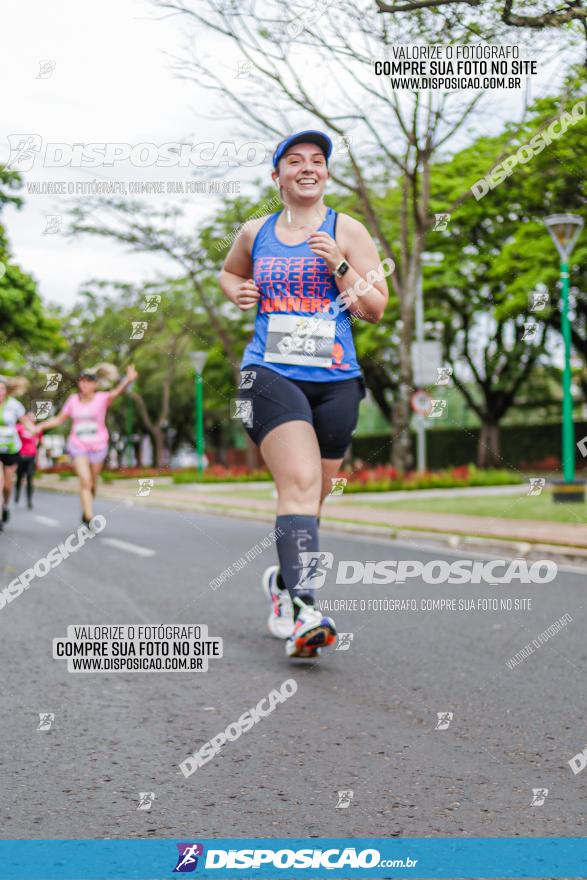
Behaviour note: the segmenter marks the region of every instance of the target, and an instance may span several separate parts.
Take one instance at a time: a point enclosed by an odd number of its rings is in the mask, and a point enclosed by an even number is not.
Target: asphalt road
[[[574,775],[567,762],[585,746],[586,575],[560,572],[552,584],[468,585],[335,585],[330,578],[320,593],[320,599],[531,598],[531,609],[514,611],[333,611],[339,631],[354,633],[350,646],[311,663],[292,664],[266,630],[267,602],[260,588],[260,575],[275,553],[268,549],[213,592],[208,583],[270,532],[271,524],[161,510],[144,497],[131,506],[98,500],[96,511],[106,516],[106,529],[0,611],[2,741],[0,818],[3,838],[252,837],[266,836],[367,837],[581,835],[587,772]],[[68,674],[65,661],[52,659],[52,639],[64,635],[69,624],[138,624],[144,623],[208,624],[210,634],[224,638],[224,656],[203,673],[176,672]],[[2,587],[79,527],[77,498],[38,492],[35,511],[17,507],[0,541]],[[289,677],[298,683],[297,693],[187,779],[177,765]],[[376,540],[324,533],[323,544],[338,560],[445,559],[467,558],[462,551],[418,550]],[[567,612],[573,621],[512,670],[505,662]],[[549,789],[544,805],[530,806],[533,788]],[[139,792],[155,793],[150,810],[138,810]],[[436,730],[438,712],[453,712],[448,729]],[[51,730],[38,730],[40,713],[54,713]],[[336,807],[340,790],[354,792],[349,807]]]

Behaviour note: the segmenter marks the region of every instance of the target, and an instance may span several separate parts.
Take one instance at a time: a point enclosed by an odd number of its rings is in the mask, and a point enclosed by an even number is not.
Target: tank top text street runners
[[[271,215],[258,232],[252,248],[253,277],[260,294],[259,306],[256,318],[253,338],[245,350],[242,365],[264,365],[290,379],[321,382],[342,380],[359,377],[361,372],[356,356],[351,324],[340,311],[335,320],[331,315],[324,314],[324,320],[309,322],[306,331],[303,321],[297,319],[318,317],[327,311],[338,295],[338,289],[324,259],[316,256],[305,242],[295,245],[284,244],[276,237],[275,226],[279,213]],[[334,238],[336,212],[328,207],[326,216],[320,228]]]

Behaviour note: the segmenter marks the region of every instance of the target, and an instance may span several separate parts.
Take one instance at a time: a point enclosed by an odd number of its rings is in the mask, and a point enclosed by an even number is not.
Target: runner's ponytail
[[[103,362],[92,367],[88,372],[95,374],[97,380],[99,390],[106,390],[119,381],[120,375],[117,367],[113,364],[107,362]]]

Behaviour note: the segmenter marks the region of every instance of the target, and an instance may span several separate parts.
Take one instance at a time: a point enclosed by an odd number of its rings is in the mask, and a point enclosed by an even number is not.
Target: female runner
[[[8,522],[10,515],[9,503],[15,473],[18,462],[21,443],[16,424],[20,423],[30,432],[35,432],[35,424],[26,414],[25,407],[14,397],[9,395],[9,388],[20,380],[11,380],[0,377],[0,493],[2,497],[2,514],[0,518],[0,532],[4,527],[4,523]]]
[[[82,510],[82,522],[87,526],[92,518],[92,501],[96,491],[97,480],[108,452],[109,435],[106,425],[106,416],[108,408],[139,375],[132,365],[127,368],[126,378],[110,391],[97,391],[98,376],[93,372],[82,372],[78,380],[79,393],[70,395],[60,413],[37,426],[36,431],[47,431],[64,423],[69,417],[73,422],[67,445],[67,451],[72,458],[75,471],[79,478],[80,494]]]
[[[375,323],[381,319],[389,296],[376,247],[366,228],[359,221],[326,207],[323,200],[332,145],[330,138],[320,131],[302,131],[283,140],[274,151],[272,176],[278,187],[286,210],[247,223],[227,256],[218,280],[225,295],[242,310],[257,308],[254,333],[242,359],[239,407],[247,431],[259,448],[274,479],[278,496],[276,527],[279,566],[266,571],[263,585],[273,605],[268,626],[274,636],[287,639],[286,654],[291,657],[312,657],[337,640],[334,622],[315,608],[311,581],[319,559],[318,524],[321,505],[341,464],[357,422],[359,405],[365,391],[353,341],[350,315]]]
[[[19,423],[16,427],[21,443],[21,447],[19,451],[16,476],[14,500],[17,504],[20,498],[22,482],[26,479],[27,504],[29,509],[33,509],[33,501],[34,479],[37,457],[42,437],[42,434],[29,432],[23,423]],[[27,416],[32,423],[35,414],[30,411]]]

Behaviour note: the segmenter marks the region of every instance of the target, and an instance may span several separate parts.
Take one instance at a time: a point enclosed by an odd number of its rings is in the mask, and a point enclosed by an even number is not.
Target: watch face
[[[337,274],[341,277],[350,269],[348,262],[345,261],[339,266]]]

